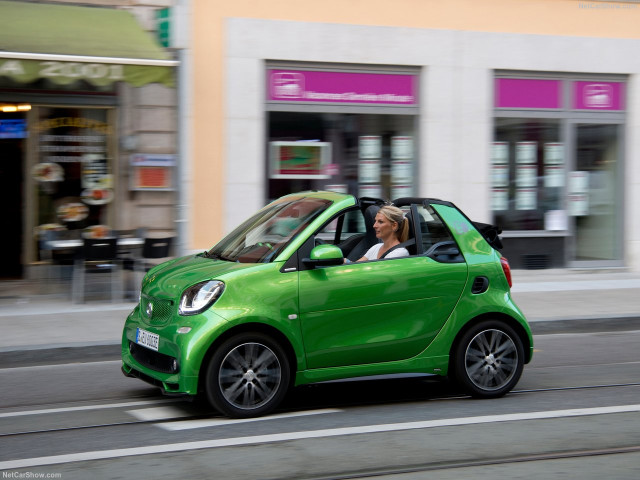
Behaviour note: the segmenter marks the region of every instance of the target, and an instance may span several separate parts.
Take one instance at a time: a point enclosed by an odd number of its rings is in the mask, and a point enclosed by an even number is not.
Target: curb
[[[118,361],[121,357],[121,343],[97,344],[78,343],[65,345],[45,345],[36,347],[28,346],[24,347],[4,348],[0,350],[0,364],[5,368],[13,368],[46,365],[57,365],[83,362]],[[533,335],[614,332],[640,330],[640,315],[635,316],[598,317],[571,319],[560,319],[530,320],[529,322]]]
[[[119,360],[121,357],[121,347],[119,343],[117,344],[102,344],[96,345],[82,344],[63,346],[58,346],[26,347],[0,351],[0,364],[5,368],[30,367],[34,366],[92,362],[109,361]]]

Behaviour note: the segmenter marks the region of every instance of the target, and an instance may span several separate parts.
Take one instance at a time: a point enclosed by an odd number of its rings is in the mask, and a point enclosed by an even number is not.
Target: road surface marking
[[[289,441],[332,437],[361,434],[370,434],[431,428],[471,425],[514,421],[537,420],[622,413],[640,412],[640,404],[630,405],[519,413],[445,419],[389,424],[373,425],[271,434],[179,443],[76,453],[5,461],[0,462],[0,470],[7,470],[84,461],[90,461],[144,455],[226,447],[276,443]]]
[[[265,417],[242,419],[213,419],[189,420],[163,423],[155,424],[159,427],[171,431],[177,431],[200,428],[222,426],[261,421],[299,417],[343,412],[343,410],[337,409],[322,409],[309,411],[295,412],[284,414],[278,414]]]
[[[138,401],[110,404],[91,405],[83,406],[58,408],[23,411],[0,413],[0,418],[45,414],[62,413],[80,411],[130,407],[175,402],[177,400],[165,399],[160,400]]]

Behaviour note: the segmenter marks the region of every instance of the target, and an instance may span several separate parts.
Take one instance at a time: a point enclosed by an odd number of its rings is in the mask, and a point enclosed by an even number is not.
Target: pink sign
[[[366,104],[403,105],[417,105],[417,90],[418,76],[410,74],[383,74],[340,72],[289,70],[282,70],[270,69],[268,73],[268,100],[295,102],[310,102]]]
[[[595,82],[577,81],[573,83],[573,108],[581,110],[603,110],[612,111],[623,110],[624,106],[623,98],[624,84],[619,82]]]
[[[558,109],[562,108],[561,81],[557,80],[535,79],[521,79],[499,78],[495,80],[495,106],[499,108],[526,108],[549,109]]]

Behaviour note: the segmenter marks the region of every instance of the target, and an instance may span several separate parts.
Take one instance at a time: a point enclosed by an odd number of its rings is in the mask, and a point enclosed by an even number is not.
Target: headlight
[[[209,308],[217,299],[222,293],[224,289],[224,282],[211,280],[198,283],[186,289],[183,293],[180,301],[179,312],[180,315],[195,315]]]

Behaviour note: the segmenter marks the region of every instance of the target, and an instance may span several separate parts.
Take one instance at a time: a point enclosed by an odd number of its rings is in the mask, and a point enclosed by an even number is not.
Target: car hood
[[[172,260],[159,265],[150,270],[143,280],[142,290],[144,294],[158,298],[178,299],[186,288],[200,282],[213,279],[222,281],[232,273],[240,271],[258,268],[264,264],[241,263],[218,260],[204,257],[200,255],[191,255]]]

